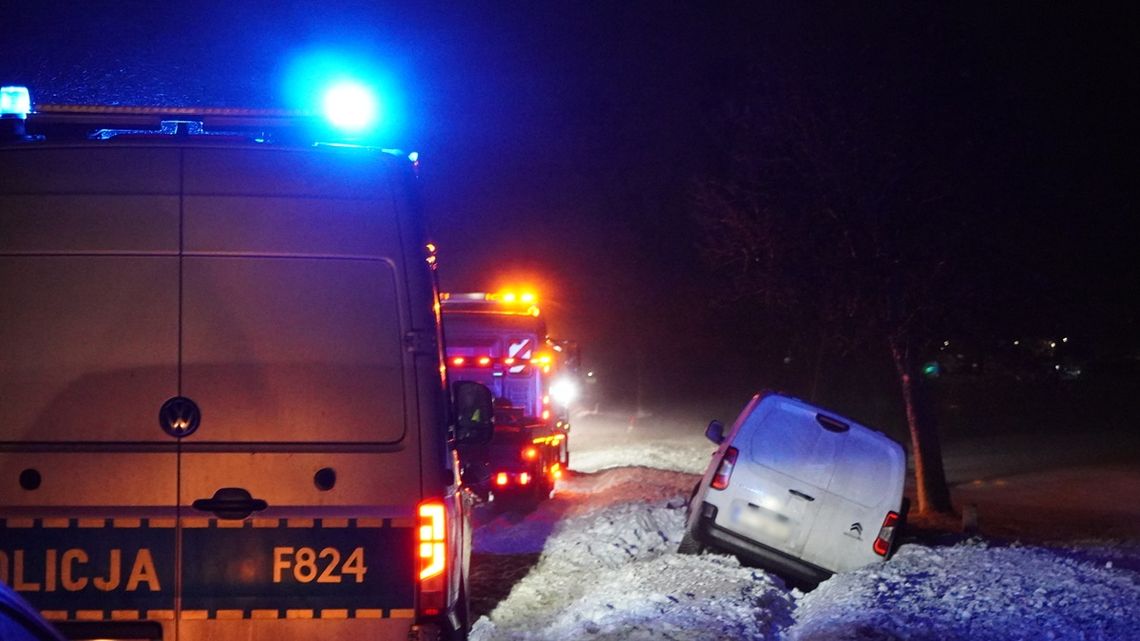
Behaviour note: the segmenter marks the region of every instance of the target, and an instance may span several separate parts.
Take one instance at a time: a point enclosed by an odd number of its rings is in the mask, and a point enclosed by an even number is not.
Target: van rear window
[[[843,436],[819,428],[814,413],[788,403],[771,408],[769,411],[756,411],[748,418],[744,428],[753,432],[749,447],[749,455],[755,462],[802,481],[821,488],[827,487],[838,448]]]
[[[888,450],[885,444],[865,433],[854,429],[846,435],[846,441],[842,455],[842,464],[837,466],[829,488],[832,492],[865,506],[874,506],[882,502],[884,498],[894,492],[895,482],[894,458]]]
[[[195,439],[205,441],[336,442],[394,442],[402,437],[405,419],[402,369],[403,357],[395,278],[390,262],[379,260],[323,258],[202,256],[186,258],[183,269],[183,350],[182,391],[200,406],[203,418]]]

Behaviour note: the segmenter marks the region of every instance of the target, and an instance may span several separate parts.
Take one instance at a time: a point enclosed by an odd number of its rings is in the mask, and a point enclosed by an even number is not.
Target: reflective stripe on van
[[[59,620],[168,620],[176,618],[176,595],[181,597],[180,619],[365,618],[408,618],[413,616],[414,526],[412,519],[250,519],[240,521],[199,518],[181,519],[182,590],[179,594],[174,581],[177,532],[174,519],[0,519],[0,579],[32,599],[48,618]]]

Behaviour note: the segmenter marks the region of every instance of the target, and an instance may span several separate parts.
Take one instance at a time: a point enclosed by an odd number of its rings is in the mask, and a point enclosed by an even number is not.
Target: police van
[[[459,480],[455,446],[490,430],[491,393],[470,384],[448,395],[439,340],[438,300],[424,228],[415,204],[414,163],[404,154],[365,146],[313,143],[299,119],[225,110],[35,109],[22,88],[3,88],[4,119],[0,120],[0,577],[71,638],[146,639],[397,639],[466,637],[471,504]]]

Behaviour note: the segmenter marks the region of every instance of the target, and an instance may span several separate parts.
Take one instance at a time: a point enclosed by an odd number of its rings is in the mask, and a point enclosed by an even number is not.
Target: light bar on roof
[[[441,302],[449,304],[455,309],[476,313],[498,313],[539,317],[541,312],[536,303],[537,295],[531,292],[525,292],[521,294],[506,291],[497,293],[474,292],[466,293],[457,293],[441,292],[440,297]]]

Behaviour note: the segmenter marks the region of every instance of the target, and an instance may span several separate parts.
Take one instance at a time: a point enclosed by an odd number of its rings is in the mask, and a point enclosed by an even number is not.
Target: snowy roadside
[[[476,532],[476,549],[520,552],[541,550],[542,556],[530,574],[517,583],[508,598],[475,625],[472,639],[769,639],[791,623],[792,597],[778,580],[761,571],[742,567],[732,558],[715,556],[691,557],[675,553],[683,523],[683,502],[695,477],[689,474],[644,468],[617,468],[598,473],[576,475],[561,485],[557,497],[525,520],[547,523],[553,513],[561,517],[546,540],[526,539],[497,519]]]
[[[614,430],[595,439],[579,434],[571,467],[578,471],[560,485],[558,496],[530,515],[503,515],[481,525],[476,534],[476,551],[496,553],[542,553],[538,562],[489,615],[477,621],[471,636],[475,641],[591,639],[963,639],[1140,639],[1140,546],[1136,542],[1100,541],[1087,545],[1051,548],[970,540],[948,546],[904,545],[888,563],[838,575],[808,594],[786,588],[780,579],[721,555],[685,556],[675,553],[683,524],[683,502],[711,449],[699,436]],[[665,469],[633,467],[648,460]]]

